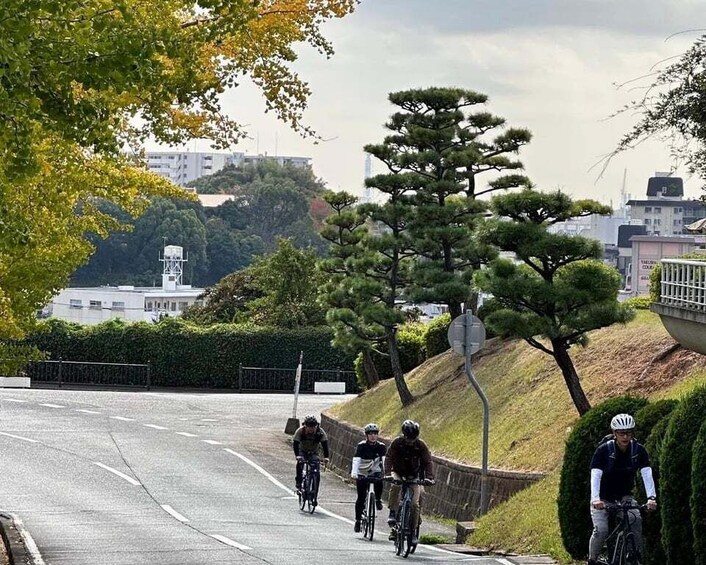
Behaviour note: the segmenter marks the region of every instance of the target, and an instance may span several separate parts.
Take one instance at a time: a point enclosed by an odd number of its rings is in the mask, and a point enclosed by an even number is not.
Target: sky
[[[308,48],[302,48],[295,68],[313,91],[304,119],[325,141],[305,140],[264,111],[264,101],[254,87],[242,85],[223,96],[225,112],[248,126],[250,137],[234,147],[235,151],[312,157],[314,170],[333,189],[362,194],[365,162],[364,144],[381,142],[385,134],[384,122],[396,110],[387,100],[388,92],[432,86],[452,86],[474,90],[490,96],[485,110],[505,118],[509,126],[530,128],[534,139],[519,155],[527,174],[541,191],[560,189],[575,197],[592,198],[618,207],[624,177],[627,194],[644,197],[648,178],[658,171],[669,171],[673,164],[667,145],[653,140],[614,158],[601,176],[598,162],[612,150],[638,117],[626,114],[611,118],[616,111],[640,95],[648,80],[639,80],[684,51],[699,35],[691,29],[702,21],[706,0],[619,0],[362,0],[354,14],[324,25],[324,35],[333,43],[335,54],[330,60]],[[684,177],[686,197],[701,196],[700,181],[677,169],[676,173]],[[373,162],[373,173],[386,172],[382,164]],[[203,150],[208,146],[194,141],[189,148]]]

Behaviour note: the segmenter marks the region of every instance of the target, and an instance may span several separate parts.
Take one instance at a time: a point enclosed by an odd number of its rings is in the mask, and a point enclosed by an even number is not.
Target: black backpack
[[[608,467],[605,472],[611,472],[615,465],[617,452],[616,443],[613,434],[608,434],[602,438],[597,447],[600,447],[606,443],[609,455]],[[636,439],[633,438],[630,443],[630,453],[631,469],[636,472],[638,469],[638,452]]]

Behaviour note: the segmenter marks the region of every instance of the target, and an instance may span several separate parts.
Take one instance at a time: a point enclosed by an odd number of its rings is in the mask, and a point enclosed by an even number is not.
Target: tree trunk
[[[452,302],[450,301],[447,305],[449,309],[449,313],[451,317],[451,320],[455,320],[454,319],[462,314],[461,305],[459,302]]]
[[[576,371],[566,345],[562,340],[551,340],[555,359],[562,372],[566,384],[574,404],[577,410],[581,416],[590,410],[591,406],[582,388],[579,377]]]
[[[390,357],[392,372],[400,399],[403,406],[408,406],[413,402],[414,398],[408,388],[403,375],[399,358],[399,353],[396,335],[396,328],[389,327],[385,330],[388,343],[388,352]]]
[[[368,389],[372,388],[379,383],[379,376],[375,365],[373,360],[371,350],[364,350],[362,353],[363,369],[366,382]]]
[[[468,301],[466,304],[466,309],[472,312],[472,314],[477,316],[478,312],[478,307],[479,295],[478,290],[472,289],[470,293]]]

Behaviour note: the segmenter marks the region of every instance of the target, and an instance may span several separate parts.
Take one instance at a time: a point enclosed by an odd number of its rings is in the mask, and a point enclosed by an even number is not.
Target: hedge
[[[332,332],[328,327],[311,327],[294,330],[230,324],[221,324],[205,327],[195,326],[177,318],[167,318],[156,324],[141,322],[129,324],[117,319],[95,326],[80,326],[57,320],[42,322],[36,331],[29,335],[26,342],[49,354],[50,358],[77,361],[128,363],[150,363],[152,370],[152,383],[157,386],[186,386],[232,388],[237,385],[238,366],[285,368],[296,368],[300,350],[304,352],[304,368],[352,370],[353,358],[331,346]]]
[[[634,414],[648,402],[641,398],[623,396],[610,399],[594,407],[581,417],[568,438],[561,473],[558,501],[558,511],[562,540],[567,551],[574,559],[586,559],[588,551],[588,544],[592,529],[592,522],[590,516],[590,462],[599,442],[610,430],[610,421],[617,413],[627,413]]]
[[[448,340],[448,329],[451,322],[450,314],[444,314],[439,316],[427,324],[424,331],[423,338],[425,349],[425,358],[429,359],[446,351],[450,348]]]
[[[691,517],[694,540],[693,545],[696,565],[706,565],[706,419],[704,419],[693,446],[692,469]]]
[[[425,359],[424,336],[424,324],[416,323],[401,325],[397,333],[397,338],[401,368],[403,373],[407,373],[422,363]],[[372,357],[380,380],[389,379],[393,377],[386,342],[379,347],[381,353],[373,352]],[[356,358],[355,367],[358,383],[364,385],[366,381],[363,374],[362,353]]]
[[[646,515],[643,521],[643,536],[645,540],[645,565],[664,565],[666,561],[665,553],[661,538],[662,533],[662,522],[660,512],[654,512]],[[659,463],[663,442],[672,412],[670,412],[655,423],[645,443],[645,447],[650,457],[650,462],[656,487],[658,505],[661,505],[661,484]],[[663,402],[659,400],[655,406]]]
[[[661,400],[648,404],[634,414],[636,424],[635,437],[637,441],[645,445],[647,440],[656,424],[672,414],[673,410],[679,405],[678,401],[669,399],[670,400]],[[650,451],[649,453],[652,461],[655,457]]]
[[[706,387],[701,387],[682,400],[674,412],[668,426],[660,457],[661,493],[662,540],[664,545],[668,565],[683,565],[693,562],[693,534],[690,509],[692,456],[695,437],[702,424],[706,410]]]

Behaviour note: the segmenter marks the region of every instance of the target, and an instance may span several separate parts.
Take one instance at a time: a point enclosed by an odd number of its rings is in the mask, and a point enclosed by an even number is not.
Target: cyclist
[[[407,480],[422,479],[429,484],[434,483],[431,453],[425,442],[419,439],[420,427],[418,423],[411,420],[404,420],[401,429],[402,435],[393,440],[388,450],[384,466],[386,475],[396,480],[407,479]],[[388,525],[393,529],[396,524],[396,511],[399,505],[401,486],[394,484],[390,488]],[[411,519],[411,524],[419,524],[420,498],[423,492],[422,485],[411,485],[413,496]],[[412,544],[416,544],[418,540],[413,539]],[[390,539],[394,539],[392,533]]]
[[[366,439],[358,443],[352,463],[351,477],[356,479],[357,497],[355,504],[355,517],[354,532],[360,532],[362,511],[364,507],[368,489],[369,479],[373,477],[382,478],[383,467],[386,451],[386,445],[378,440],[379,426],[374,423],[368,423],[364,429]],[[383,485],[381,481],[376,481],[374,485],[377,510],[383,510],[382,498]]]
[[[632,495],[636,473],[640,471],[648,499],[646,508],[650,511],[657,509],[656,492],[648,455],[644,447],[634,439],[635,421],[630,414],[617,414],[611,421],[612,439],[599,445],[594,454],[591,463],[591,515],[594,528],[589,544],[588,565],[596,565],[599,554],[609,533],[609,518],[606,503],[624,502],[637,505]],[[639,510],[630,510],[630,519],[631,529],[634,535],[638,553],[642,551],[641,518]]]
[[[312,457],[318,456],[320,446],[322,450],[325,464],[329,461],[329,454],[328,437],[326,433],[320,426],[316,417],[312,415],[307,415],[303,421],[303,425],[297,429],[293,437],[293,448],[296,459],[296,476],[295,480],[297,493],[301,490],[302,480],[302,472],[306,460]]]

